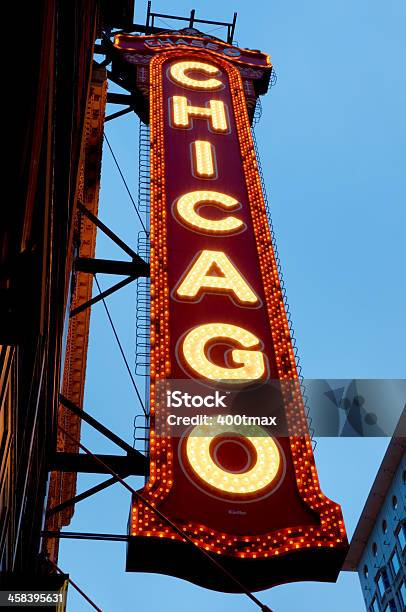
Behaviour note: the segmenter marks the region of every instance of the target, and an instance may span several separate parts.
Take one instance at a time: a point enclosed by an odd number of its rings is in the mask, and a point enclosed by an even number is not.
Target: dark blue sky
[[[246,2],[240,0],[170,1],[153,0],[153,11],[186,14],[194,7],[201,18],[230,20],[234,10],[239,11],[235,37],[239,45],[270,52],[278,77],[277,85],[262,99],[263,115],[256,131],[304,375],[308,378],[400,378],[405,376],[404,349],[406,343],[404,262],[405,190],[404,160],[406,91],[404,77],[406,8],[403,0],[329,0]],[[137,610],[181,612],[256,610],[247,597],[214,593],[170,577],[124,573],[125,545],[121,543],[62,541],[59,565],[106,611]],[[134,415],[140,410],[100,303],[93,309],[85,404],[86,409],[131,443]],[[342,505],[350,536],[355,526],[388,440],[322,439],[318,441],[316,460],[323,491]],[[363,610],[363,601],[356,574],[342,574],[337,584],[304,583],[280,586],[259,595],[275,612],[334,612]],[[70,530],[125,533],[129,509],[129,493],[117,485],[78,505]],[[131,245],[136,247],[139,224],[108,151],[104,148],[100,217]],[[128,115],[107,124],[106,131],[134,195],[137,188],[138,118]],[[130,363],[135,363],[135,286],[128,286],[108,301]],[[84,426],[82,439],[95,452],[112,452],[118,450]],[[102,235],[97,244],[98,257],[115,257],[123,255]],[[68,609],[80,612],[91,608],[70,590]],[[79,476],[79,490],[104,478]],[[144,23],[146,2],[137,2],[136,21]],[[111,281],[100,279],[104,287]]]

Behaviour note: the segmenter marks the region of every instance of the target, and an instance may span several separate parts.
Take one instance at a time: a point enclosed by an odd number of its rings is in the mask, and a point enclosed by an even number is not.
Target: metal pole
[[[103,612],[102,609],[97,606],[84,592],[69,576],[67,579],[74,589],[78,591],[81,596],[97,611],[99,612]],[[49,559],[46,560],[57,570],[57,572],[61,574],[65,574],[54,562]]]
[[[193,546],[222,572],[228,578],[238,586],[240,590],[244,593],[264,612],[273,612],[269,607],[264,604],[254,595],[234,576],[214,558],[203,549],[197,546],[193,540],[188,536],[174,523],[127,483],[98,457],[61,427],[58,428],[85,452],[92,456],[94,460],[101,464],[130,492],[147,506],[150,510],[154,512],[164,521],[184,540]]]

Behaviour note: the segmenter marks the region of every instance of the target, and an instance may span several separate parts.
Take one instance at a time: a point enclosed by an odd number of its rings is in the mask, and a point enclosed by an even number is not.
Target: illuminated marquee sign
[[[346,552],[347,542],[340,507],[323,495],[319,485],[309,436],[304,434],[306,420],[299,387],[290,384],[298,378],[271,239],[246,105],[253,94],[264,93],[271,68],[268,57],[256,51],[238,50],[217,41],[214,50],[201,38],[202,46],[193,45],[181,33],[157,37],[117,36],[115,44],[129,73],[128,81],[136,85],[144,78],[143,94],[149,96],[151,140],[151,393],[150,477],[140,494],[181,529],[199,547],[210,553],[248,587],[254,590],[300,579],[335,580]],[[167,419],[168,408],[159,400],[158,385],[190,378],[206,387],[220,380],[233,391],[273,379],[282,382],[283,414],[290,436],[273,436],[271,427],[222,419],[192,425],[180,436]],[[231,591],[236,589],[161,518],[139,499],[132,500],[127,566],[128,571],[153,571],[178,576],[213,589]],[[249,71],[254,63],[260,76]],[[210,414],[221,414],[221,407]],[[290,391],[283,393],[285,382]]]

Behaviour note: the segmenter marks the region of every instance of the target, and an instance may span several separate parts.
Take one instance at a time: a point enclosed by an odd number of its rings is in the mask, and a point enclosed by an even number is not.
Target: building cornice
[[[405,409],[399,422],[396,432],[389,444],[369,494],[352,538],[349,551],[343,566],[343,570],[350,571],[357,571],[361,559],[365,548],[368,542],[395,475],[406,450],[405,424],[406,418],[406,409]]]

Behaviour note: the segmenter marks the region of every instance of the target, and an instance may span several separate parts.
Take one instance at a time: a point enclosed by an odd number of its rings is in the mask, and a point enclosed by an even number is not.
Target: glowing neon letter
[[[177,289],[176,293],[179,298],[185,298],[194,299],[206,289],[213,289],[221,293],[226,292],[234,294],[235,300],[239,303],[245,305],[253,305],[258,304],[258,298],[224,252],[220,251],[215,251],[203,250],[191,267]],[[209,274],[214,267],[220,272],[221,276]]]
[[[222,133],[228,132],[228,125],[227,116],[224,103],[219,100],[209,100],[208,106],[200,107],[189,106],[187,98],[183,96],[172,96],[173,122],[173,126],[180,128],[189,128],[191,124],[191,117],[207,118],[210,122],[212,131]]]
[[[193,70],[208,75],[218,75],[222,73],[217,67],[203,62],[191,61],[182,61],[172,64],[170,71],[170,76],[175,82],[185,87],[192,89],[215,90],[223,86],[220,80],[212,78],[200,80],[190,77],[185,73]]]
[[[197,209],[199,206],[212,204],[222,209],[231,210],[239,209],[240,203],[234,198],[218,192],[212,191],[194,191],[181,196],[177,201],[175,207],[175,211],[181,223],[203,233],[226,235],[241,231],[244,227],[244,223],[236,217],[229,215],[221,219],[208,219],[202,216]]]
[[[269,486],[277,477],[281,463],[280,452],[273,438],[269,436],[269,432],[259,426],[217,425],[197,425],[191,432],[187,438],[186,453],[190,465],[198,477],[206,484],[220,491],[242,496],[258,492]],[[230,435],[230,431],[235,433],[234,443],[244,447],[244,441],[248,442],[248,447],[252,445],[257,460],[245,470],[240,473],[231,473],[220,466],[213,458],[213,446],[216,442],[215,438],[221,442],[223,436]]]
[[[226,380],[231,383],[236,384],[245,383],[249,380],[258,380],[262,378],[265,372],[265,362],[263,352],[256,350],[249,350],[233,349],[231,355],[234,362],[241,366],[229,368],[217,365],[210,361],[206,355],[209,344],[223,342],[233,341],[245,349],[254,349],[259,347],[260,341],[254,334],[240,327],[224,323],[209,323],[194,328],[188,332],[182,343],[182,354],[187,364],[197,375],[210,380]]]
[[[209,141],[196,140],[192,144],[192,154],[193,158],[192,160],[193,166],[192,170],[195,175],[202,178],[214,178],[216,174],[215,171],[215,150]]]

